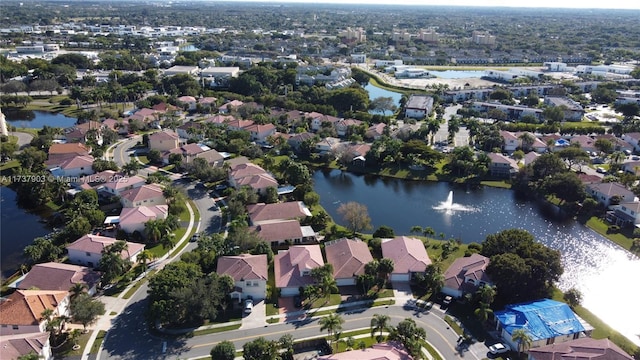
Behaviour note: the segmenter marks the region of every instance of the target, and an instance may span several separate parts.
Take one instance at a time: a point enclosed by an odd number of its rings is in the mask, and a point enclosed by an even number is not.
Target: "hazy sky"
[[[589,8],[612,9],[640,9],[640,0],[615,0],[611,1],[601,0],[503,0],[316,0],[277,0],[273,1],[267,0],[256,0],[267,2],[290,2],[311,4],[316,3],[364,4],[425,5],[467,6],[490,6],[513,7],[537,7],[560,8]]]

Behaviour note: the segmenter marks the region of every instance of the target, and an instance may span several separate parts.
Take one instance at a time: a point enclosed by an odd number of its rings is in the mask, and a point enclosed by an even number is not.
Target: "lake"
[[[409,235],[410,228],[415,225],[432,227],[438,235],[443,232],[445,240],[452,237],[465,243],[482,242],[487,235],[511,228],[525,229],[534,235],[538,241],[561,252],[565,271],[558,286],[564,290],[574,287],[583,293],[583,305],[611,326],[640,345],[640,313],[637,309],[637,300],[640,296],[640,288],[630,283],[628,274],[640,274],[640,260],[612,242],[573,220],[556,221],[551,214],[534,203],[517,199],[511,190],[486,187],[475,188],[454,187],[447,183],[408,181],[353,174],[336,170],[317,170],[313,175],[315,191],[320,195],[320,203],[337,223],[344,224],[337,212],[338,207],[343,203],[353,201],[367,205],[374,229],[384,224],[393,227],[396,234]],[[447,211],[433,209],[446,201],[449,191],[453,191],[453,203],[465,207],[467,211]]]
[[[45,223],[41,222],[42,218],[39,214],[29,212],[19,206],[16,200],[17,196],[16,192],[6,186],[0,186],[0,270],[4,278],[13,274],[25,260],[23,256],[23,251],[24,247],[31,244],[34,238],[43,236],[51,232],[49,228]]]
[[[62,114],[41,111],[21,110],[4,109],[3,112],[6,116],[7,124],[21,128],[34,128],[39,129],[46,125],[52,127],[57,127],[66,128],[74,126],[77,122],[77,118],[68,117]]]
[[[391,91],[375,86],[369,83],[363,88],[368,91],[370,100],[381,97],[390,97],[394,100],[394,104],[399,107],[402,94],[400,93]],[[382,115],[383,113],[379,111],[370,110],[369,113]]]

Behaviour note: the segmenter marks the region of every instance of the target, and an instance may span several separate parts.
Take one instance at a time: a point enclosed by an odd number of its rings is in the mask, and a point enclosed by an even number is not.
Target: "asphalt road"
[[[33,135],[29,133],[19,132],[9,132],[9,136],[10,135],[18,137],[17,144],[20,150],[22,150],[25,146],[30,144],[31,140],[33,139]]]
[[[219,232],[221,227],[221,211],[219,205],[216,205],[210,190],[209,192],[201,183],[195,182],[190,182],[187,180],[182,179],[174,181],[174,185],[184,190],[189,198],[192,199],[200,214],[200,224],[197,229],[199,233],[203,232],[209,234]]]
[[[129,162],[134,151],[130,149],[135,146],[140,139],[139,137],[135,137],[119,142],[113,149],[113,161],[120,167]]]

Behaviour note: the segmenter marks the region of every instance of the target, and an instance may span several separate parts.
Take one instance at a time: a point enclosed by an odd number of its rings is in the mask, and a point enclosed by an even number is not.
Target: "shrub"
[[[607,231],[609,233],[616,233],[620,232],[620,226],[616,225],[610,225]]]
[[[61,100],[60,101],[60,105],[69,106],[74,104],[73,100],[67,97]]]

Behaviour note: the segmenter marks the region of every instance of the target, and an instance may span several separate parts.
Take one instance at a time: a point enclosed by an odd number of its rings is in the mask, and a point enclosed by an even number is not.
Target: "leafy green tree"
[[[268,264],[269,263],[271,263],[273,259],[274,255],[273,251],[270,245],[264,241],[259,241],[255,247],[250,251],[250,254],[255,255],[263,254],[267,255]]]
[[[421,341],[426,340],[426,333],[424,328],[419,327],[413,319],[408,318],[401,321],[398,326],[392,329],[390,333],[389,339],[400,341],[412,356],[416,357],[420,355]]]
[[[105,310],[104,304],[100,301],[91,297],[88,293],[83,293],[73,299],[70,303],[70,311],[71,317],[74,321],[82,324],[84,329],[96,321],[100,315],[104,314]]]
[[[550,175],[566,171],[567,167],[557,155],[553,153],[546,153],[548,154],[543,154],[537,158],[535,162],[532,164],[533,174],[534,179],[541,179],[545,178]]]
[[[236,350],[234,344],[231,342],[226,340],[219,343],[212,349],[210,353],[211,357],[211,360],[235,360],[235,354]]]
[[[613,150],[613,146],[612,142],[607,139],[601,138],[602,139],[597,139],[594,145],[601,153],[603,153],[607,154],[612,152]]]
[[[379,332],[379,335],[377,337],[377,342],[380,343],[383,338],[383,331],[387,331],[390,326],[390,322],[391,318],[387,315],[381,314],[374,314],[370,324],[371,332],[371,337],[374,337],[375,332]]]
[[[276,341],[271,341],[267,340],[263,337],[260,337],[252,341],[244,344],[243,349],[243,358],[246,360],[278,360],[278,345]]]
[[[395,235],[393,230],[394,229],[390,227],[385,225],[382,225],[373,233],[373,237],[380,238],[393,238]]]
[[[383,113],[384,116],[386,116],[386,112],[389,111],[393,111],[397,108],[392,97],[378,97],[374,99],[373,99],[370,104],[370,108],[375,111],[379,111]]]
[[[35,238],[32,244],[25,247],[24,252],[25,257],[32,263],[37,264],[37,263],[48,262],[57,260],[62,253],[62,249],[54,244],[53,241],[42,237],[37,237],[39,238]]]
[[[162,163],[162,155],[159,150],[155,149],[151,149],[147,154],[147,158],[151,164],[158,164]]]
[[[574,172],[563,172],[559,173],[556,173],[547,178],[544,179],[542,187],[547,194],[552,194],[563,201],[576,202],[584,200],[587,196],[584,185],[582,182]]]
[[[544,109],[542,115],[545,120],[550,124],[561,122],[563,120],[564,120],[565,115],[564,111],[563,106],[549,106]]]
[[[102,272],[102,281],[106,284],[110,283],[118,277],[124,274],[131,266],[129,259],[123,259],[121,254],[127,250],[126,242],[122,241],[116,241],[115,243],[104,248],[100,261],[99,260],[98,266]]]
[[[574,309],[578,306],[581,305],[582,299],[582,293],[578,290],[576,288],[572,288],[563,293],[563,299],[570,307]]]
[[[42,357],[36,353],[32,351],[28,354],[22,355],[17,358],[17,360],[38,360],[42,359]]]

